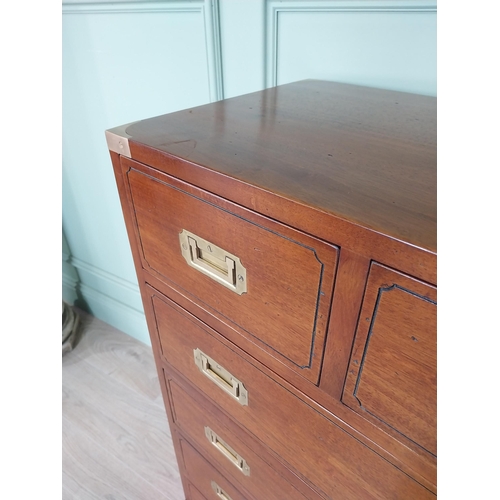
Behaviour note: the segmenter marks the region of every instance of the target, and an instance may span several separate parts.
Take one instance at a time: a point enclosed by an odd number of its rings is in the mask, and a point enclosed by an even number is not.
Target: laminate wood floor
[[[62,500],[183,500],[184,497],[151,348],[82,311],[78,311],[82,322],[82,337],[75,349],[63,357],[62,366],[62,443],[63,471]]]

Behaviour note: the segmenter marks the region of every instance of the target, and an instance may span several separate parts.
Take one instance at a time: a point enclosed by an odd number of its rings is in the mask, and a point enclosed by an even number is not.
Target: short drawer
[[[143,267],[155,276],[188,294],[190,298],[212,313],[230,324],[242,335],[258,346],[269,356],[276,358],[314,383],[318,383],[330,308],[338,251],[336,247],[286,226],[133,161],[122,159],[126,172]],[[266,355],[259,358],[266,364]]]
[[[169,395],[172,411],[176,425],[217,468],[237,487],[258,499],[275,500],[320,500],[320,497],[295,475],[287,469],[266,451],[264,446],[233,422],[205,398],[198,396],[197,400],[193,399],[175,380],[169,379],[167,374]]]
[[[432,499],[435,495],[360,442],[332,420],[328,419],[275,381],[216,338],[218,334],[167,299],[152,291],[151,299],[153,304],[159,336],[164,356],[173,367],[180,372],[236,421],[280,456],[295,470],[307,478],[331,498],[354,499]],[[196,359],[197,352],[203,352],[208,362],[200,366]]]
[[[386,430],[403,440],[409,445],[416,445],[436,457],[437,375],[436,288],[374,262],[370,271],[343,396],[343,402],[362,415],[378,425],[385,425]]]
[[[248,500],[218,471],[197,452],[188,442],[181,438],[180,441],[181,453],[188,479],[197,490],[202,493],[206,500]]]

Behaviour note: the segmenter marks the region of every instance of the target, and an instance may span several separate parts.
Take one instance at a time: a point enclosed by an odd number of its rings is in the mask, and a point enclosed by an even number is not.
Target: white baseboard
[[[131,307],[116,300],[102,293],[83,284],[79,284],[79,291],[80,298],[85,304],[87,311],[94,316],[140,341],[147,345],[151,345],[149,334],[144,313],[136,310]]]

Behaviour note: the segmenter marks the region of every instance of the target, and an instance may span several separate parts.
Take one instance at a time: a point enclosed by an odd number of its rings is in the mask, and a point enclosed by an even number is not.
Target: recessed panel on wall
[[[91,11],[92,6],[76,12],[69,6],[63,17],[63,118],[64,208],[65,232],[75,257],[89,264],[123,276],[124,267],[133,271],[129,256],[117,255],[117,249],[128,247],[113,178],[108,166],[109,159],[102,131],[118,124],[209,102],[209,86],[203,16],[200,10],[176,10],[159,3],[153,11],[124,4],[111,10]],[[110,202],[111,192],[116,198]]]
[[[269,35],[268,51],[270,80],[278,85],[308,78],[322,79],[431,95],[436,95],[436,8],[423,6],[421,2],[400,2],[391,4],[376,2],[270,2],[268,27]]]

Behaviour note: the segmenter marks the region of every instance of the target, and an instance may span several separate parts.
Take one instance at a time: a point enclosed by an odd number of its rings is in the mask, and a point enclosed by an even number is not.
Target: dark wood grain
[[[370,262],[368,259],[343,249],[341,253],[335,285],[335,300],[332,306],[327,342],[322,370],[320,387],[335,398],[340,399],[345,380],[346,372],[357,322]]]
[[[328,496],[348,499],[363,498],[435,498],[432,493],[356,440],[341,428],[315,411],[311,407],[241,358],[238,354],[217,341],[211,334],[173,305],[154,297],[153,301],[163,352],[169,363],[183,374],[194,386],[198,387],[252,434],[263,441],[296,470],[321,488]],[[242,381],[248,392],[249,406],[241,405],[200,372],[194,363],[193,350],[199,348],[223,367],[231,367],[231,374]],[[312,448],[315,453],[304,453]]]
[[[132,124],[126,129],[133,158],[143,161],[141,145],[199,164],[260,188],[393,237],[432,251],[436,250],[436,98],[335,83],[309,80],[281,86]]]
[[[314,383],[318,381],[336,265],[337,251],[335,247],[264,218],[229,205],[216,197],[181,183],[168,176],[154,177],[155,172],[134,162],[126,162],[134,167],[127,172],[144,266],[175,283],[191,294],[205,306],[219,312],[221,316],[233,322],[243,334],[261,343],[262,348],[270,352]],[[179,236],[183,228],[240,258],[247,271],[248,292],[240,295],[226,288],[187,264],[180,251]]]
[[[305,399],[315,410],[336,423],[365,445],[408,474],[432,491],[436,492],[436,458],[431,456],[420,449],[410,448],[396,437],[385,432],[380,426],[367,420],[321,388],[312,384],[294,371],[288,368],[284,372],[283,365],[278,364],[282,369],[276,371],[273,366],[269,367],[257,361],[253,353],[257,350],[256,346],[242,338],[227,324],[222,322],[200,306],[193,302],[173,288],[169,287],[153,276],[145,273],[144,280],[156,289],[149,288],[149,292],[163,299],[168,297],[181,306],[190,318],[196,317],[213,329],[212,333],[221,343],[238,352],[241,357],[271,378],[276,380],[290,392],[300,399]],[[146,314],[155,324],[155,316],[151,299],[145,301]],[[159,344],[157,331],[155,326],[152,334],[155,341],[155,345]],[[157,290],[166,290],[167,297]],[[277,378],[276,372],[283,374]]]
[[[144,271],[141,264],[140,247],[140,243],[137,237],[134,222],[134,212],[130,197],[130,193],[126,186],[126,180],[124,176],[121,163],[122,157],[111,150],[110,153],[111,159],[126,228],[129,240],[135,268],[137,274],[139,286],[144,307],[147,324],[150,335],[152,345],[152,349],[157,373],[160,379],[160,386],[164,404],[171,430],[173,423],[168,402],[168,398],[161,365],[160,349],[154,318],[154,316],[148,308],[149,304],[148,294],[144,277]],[[185,494],[188,494],[188,483],[185,471],[180,460],[181,452],[178,440],[174,439],[174,450],[179,467],[182,484]]]
[[[228,418],[207,399],[187,392],[184,388],[171,378],[171,373],[165,375],[168,382],[170,399],[172,403],[176,426],[195,446],[197,450],[201,453],[225,475],[229,480],[243,491],[250,493],[254,498],[270,500],[320,500],[320,496],[283,465],[261,444]],[[209,427],[247,461],[250,468],[250,476],[242,474],[205,436],[205,426]]]
[[[189,483],[188,489],[189,493],[187,500],[207,500],[193,485]]]
[[[344,393],[343,401],[368,419],[386,424],[389,428],[436,456],[436,417],[437,383],[436,372],[437,354],[436,315],[437,309],[435,288],[374,263],[371,268]]]
[[[436,296],[436,102],[434,98],[327,82],[303,81],[125,126],[132,159],[111,154],[169,420],[176,437],[178,429],[202,457],[218,467],[217,461],[194,436],[196,404],[225,428],[243,427],[243,445],[255,451],[260,445],[286,469],[296,487],[307,483],[328,498],[433,498],[436,492],[435,391],[435,306],[425,300]],[[178,246],[178,234],[184,227],[249,262],[256,288],[237,299],[189,266],[172,249]],[[192,350],[201,346],[250,388],[250,406],[241,407],[195,368]],[[174,442],[186,495],[191,500],[211,493],[193,489],[184,460],[179,437]],[[178,420],[174,404],[189,396],[197,403]],[[239,491],[258,500],[267,496],[235,481]],[[320,292],[316,318],[311,315],[313,288]],[[399,336],[410,324],[410,344]],[[318,286],[318,265],[326,272]],[[305,248],[312,249],[316,259],[311,259]],[[424,304],[414,300],[425,296]]]
[[[181,438],[180,443],[183,459],[190,482],[198,489],[202,491],[207,500],[222,500],[214,491],[211,486],[212,481],[215,481],[229,496],[230,500],[253,500],[242,495],[221,473],[208,462],[185,440]]]

